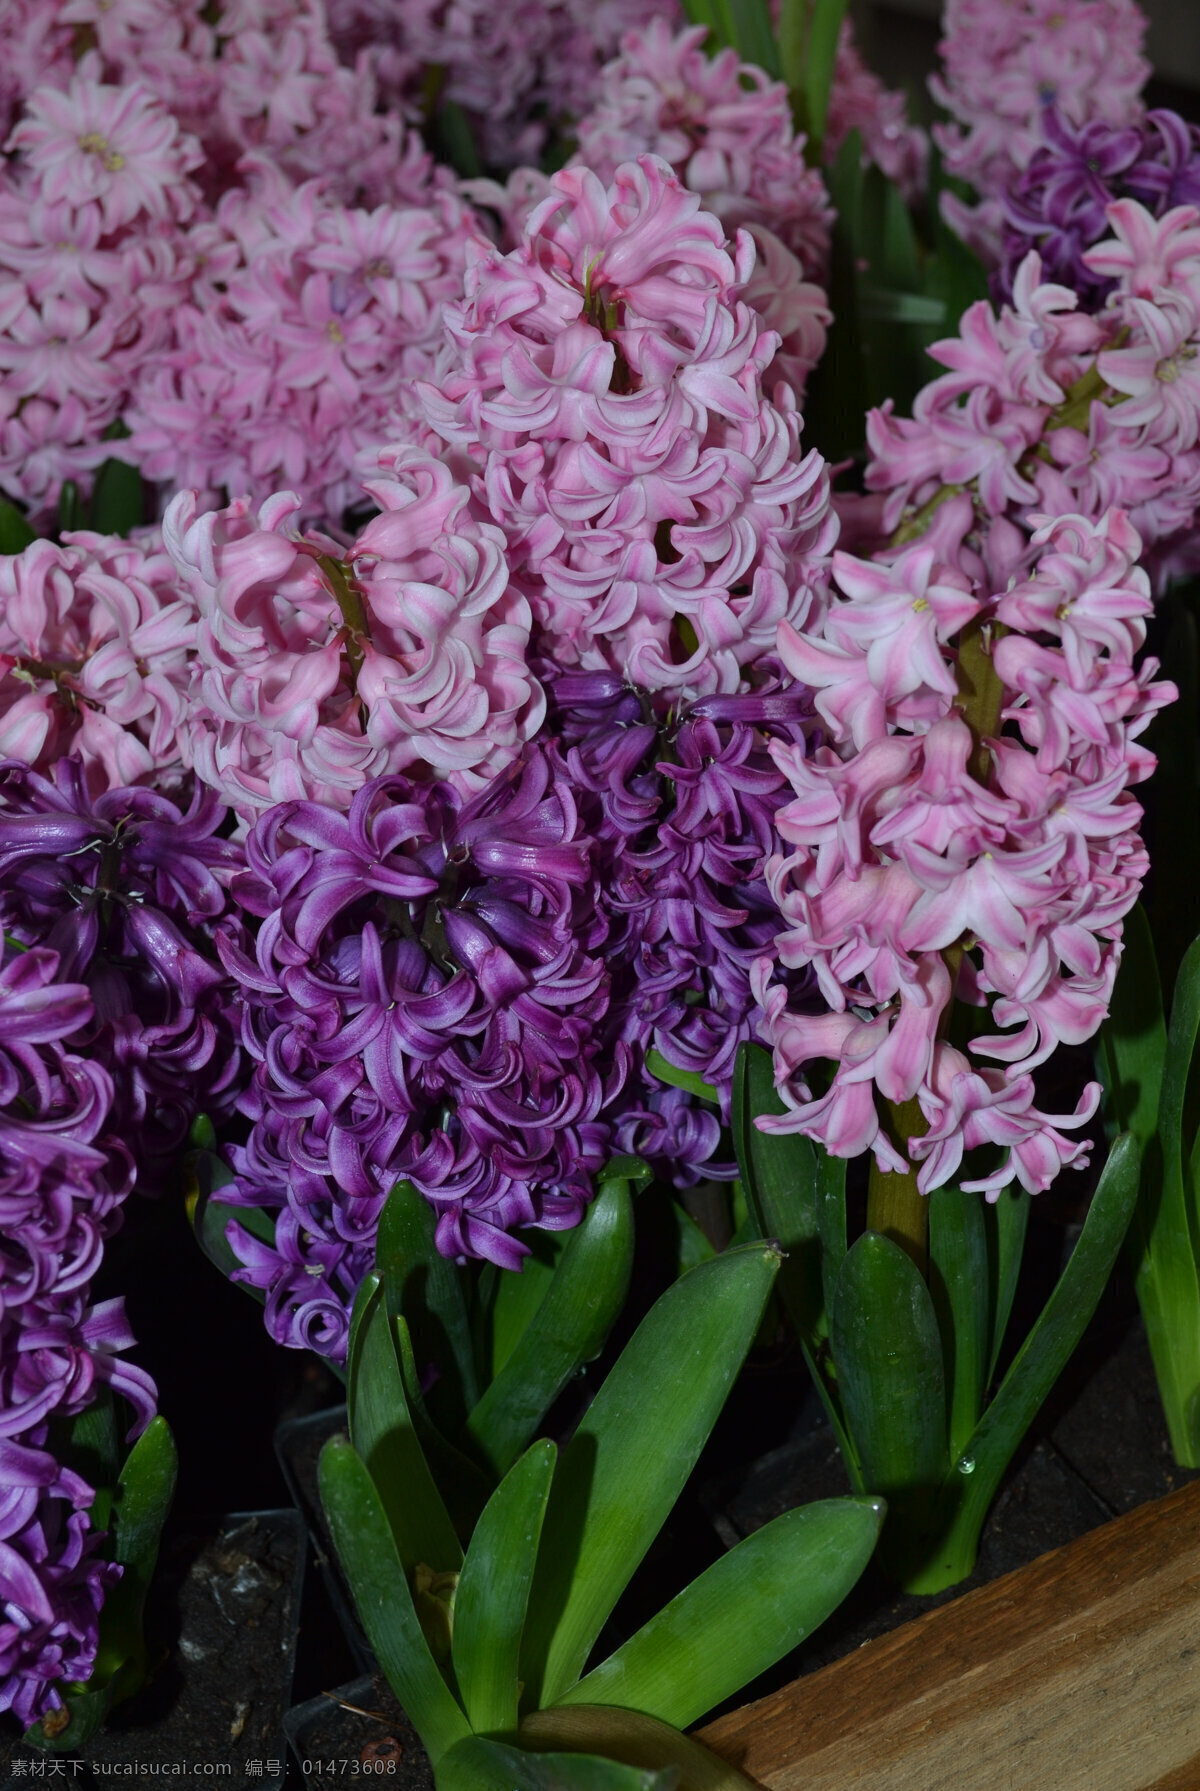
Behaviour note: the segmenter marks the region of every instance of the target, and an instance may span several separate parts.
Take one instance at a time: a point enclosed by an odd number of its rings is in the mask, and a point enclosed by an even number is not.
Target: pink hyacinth
[[[460,291],[467,244],[483,240],[470,210],[447,189],[429,184],[424,203],[351,210],[330,197],[318,180],[293,189],[273,163],[253,163],[248,185],[227,192],[212,221],[197,223],[187,242],[199,268],[190,298],[175,309],[173,339],[143,357],[125,416],[132,436],[125,449],[149,478],[195,488],[216,501],[221,490],[260,501],[284,485],[299,493],[306,517],[337,520],[346,504],[362,500],[354,465],[360,451],[387,439],[387,419],[406,381],[429,370],[441,333],[441,308]]]
[[[983,203],[971,209],[949,194],[942,201],[947,217],[979,253],[996,256],[1002,215],[998,201],[1045,140],[1043,121],[1050,106],[1072,126],[1095,120],[1117,126],[1136,122],[1142,115],[1141,91],[1151,71],[1141,52],[1146,20],[1135,0],[1005,0],[947,0],[941,49],[943,72],[930,80],[931,91],[957,122],[933,128],[948,171],[976,189]]]
[[[180,735],[187,761],[201,779],[220,792],[245,821],[279,801],[306,797],[345,810],[366,780],[410,767],[473,792],[511,761],[541,723],[545,700],[525,661],[530,629],[529,606],[510,585],[502,535],[474,517],[467,492],[440,463],[410,447],[380,455],[380,470],[366,488],[381,510],[345,551],[331,540],[294,531],[301,500],[288,491],[269,498],[256,515],[246,499],[218,511],[199,512],[195,492],[174,498],[163,526],[168,549],[201,612],[194,680]]]
[[[513,253],[480,252],[468,272],[465,301],[446,309],[447,342],[436,378],[415,388],[431,441],[444,444],[470,468],[475,494],[505,534],[515,583],[529,601],[540,648],[566,667],[613,669],[649,690],[691,695],[738,689],[744,669],[772,647],[780,620],[801,624],[818,602],[834,532],[825,466],[815,451],[802,458],[794,399],[780,386],[769,401],[762,386],[778,342],[738,295],[753,268],[753,244],[743,232],[729,247],[720,224],[663,161],[647,155],[620,167],[610,187],[582,167],[558,173]]]
[[[785,921],[773,959],[760,960],[754,979],[788,1112],[763,1129],[802,1132],[841,1157],[871,1149],[881,1170],[902,1171],[915,1164],[923,1193],[958,1177],[965,1152],[992,1145],[994,1164],[960,1185],[994,1195],[1014,1179],[1033,1192],[1046,1188],[1062,1166],[1085,1160],[1087,1144],[1067,1137],[1094,1113],[1099,1089],[1090,1084],[1072,1115],[1050,1116],[1036,1106],[1032,1073],[1061,1043],[1084,1044],[1105,1018],[1121,950],[1121,927],[1147,868],[1132,785],[1147,777],[1155,761],[1137,741],[1156,710],[1175,696],[1150,659],[1134,669],[1151,606],[1138,536],[1119,510],[1096,522],[1074,515],[1043,522],[1033,536],[1030,571],[996,587],[943,564],[928,540],[871,563],[835,555],[834,574],[843,595],[807,631],[780,628],[779,657],[796,678],[811,685],[826,736],[816,752],[775,744],[771,753],[797,794],[775,819],[788,851],[769,861],[766,878]],[[819,1015],[792,1012],[776,968],[812,967],[831,1012]],[[991,1011],[964,1053],[945,1041],[946,1018],[954,996]],[[918,1101],[925,1129],[896,1144],[881,1121],[881,1104]],[[806,1065],[832,1058],[837,1071],[823,1096],[808,1086]],[[980,678],[999,681],[992,721],[973,708]]]
[[[18,555],[0,558],[0,758],[18,758],[42,770],[70,753],[81,757],[94,790],[143,782],[169,783],[182,772],[179,739],[196,630],[195,611],[160,544],[148,535],[138,542],[81,531],[65,534],[62,545],[38,539]]]
[[[35,90],[9,144],[19,153],[0,179],[0,371],[5,375],[0,403],[0,483],[38,511],[52,504],[64,479],[86,480],[108,453],[102,438],[121,415],[136,368],[166,341],[192,266],[182,247],[182,225],[193,216],[200,195],[191,175],[202,158],[199,147],[143,85],[116,88],[76,75],[63,93],[46,86]]]
[[[1031,252],[1017,272],[1012,303],[996,312],[984,301],[967,309],[957,338],[937,343],[929,352],[949,370],[920,391],[911,420],[896,416],[889,405],[869,415],[867,486],[884,496],[883,528],[923,533],[971,578],[1000,579],[1028,562],[1030,520],[1034,515],[1082,513],[1096,521],[1111,506],[1127,511],[1146,548],[1170,556],[1193,527],[1200,498],[1200,384],[1192,370],[1200,345],[1200,211],[1181,205],[1158,220],[1132,199],[1108,207],[1115,235],[1084,255],[1089,267],[1118,283],[1105,309],[1094,316],[1079,312],[1072,290],[1043,281],[1039,257]]]

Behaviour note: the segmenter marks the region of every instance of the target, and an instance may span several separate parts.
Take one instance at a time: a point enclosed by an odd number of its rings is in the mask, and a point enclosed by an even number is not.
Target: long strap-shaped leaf
[[[1077,1346],[1112,1271],[1137,1199],[1139,1156],[1136,1140],[1124,1133],[1114,1143],[1093,1199],[1080,1237],[1045,1307],[1019,1350],[1001,1386],[951,1474],[946,1493],[956,1512],[943,1540],[947,1556],[961,1554],[969,1566],[980,1527],[1003,1474],[1032,1421]]]
[[[476,1735],[458,1743],[440,1762],[436,1777],[438,1791],[678,1791],[680,1782],[677,1770],[647,1771],[589,1754],[543,1754],[528,1752]]]
[[[988,1247],[982,1195],[946,1186],[931,1193],[928,1206],[930,1273],[930,1289],[941,1328],[948,1397],[949,1449],[954,1460],[966,1445],[982,1413],[990,1352]]]
[[[1200,1388],[1200,1291],[1188,1183],[1193,1179],[1183,1136],[1184,1099],[1200,1014],[1200,940],[1186,954],[1176,982],[1169,1037],[1164,1022],[1153,940],[1144,913],[1137,907],[1125,923],[1125,952],[1109,1017],[1101,1033],[1100,1061],[1117,1121],[1134,1135],[1143,1150],[1141,1196],[1129,1233],[1137,1286],[1174,1452],[1183,1465],[1200,1465],[1200,1414],[1195,1410]]]
[[[563,1452],[550,1499],[522,1656],[529,1708],[554,1702],[579,1675],[605,1621],[676,1500],[714,1424],[757,1329],[779,1263],[778,1249],[757,1244],[732,1250],[690,1270],[662,1295],[637,1329]]]
[[[557,1452],[552,1441],[536,1442],[509,1472],[482,1512],[469,1546],[457,1589],[453,1642],[453,1662],[459,1690],[473,1728],[480,1732],[515,1730],[518,1718],[520,1645],[540,1538]]]
[[[937,1320],[928,1288],[908,1254],[888,1237],[869,1231],[858,1238],[843,1261],[833,1308],[831,1338],[848,1424],[861,1459],[868,1488],[895,1501],[899,1496],[937,1487],[947,1466],[947,1435],[943,1355]]]
[[[360,1288],[353,1311],[349,1352],[348,1410],[350,1439],[373,1479],[406,1573],[421,1563],[438,1572],[457,1572],[462,1562],[462,1548],[428,1465],[409,1410],[398,1356],[378,1276],[368,1276]]]
[[[334,1436],[324,1445],[319,1464],[320,1493],[338,1557],[351,1588],[363,1627],[394,1692],[420,1736],[435,1766],[441,1755],[470,1732],[466,1717],[438,1669],[420,1624],[390,1524],[368,1470],[349,1442]]]
[[[744,1540],[705,1571],[617,1651],[563,1694],[557,1706],[597,1704],[633,1708],[682,1729],[689,1726],[766,1670],[822,1623],[853,1588],[874,1550],[885,1509],[882,1499],[866,1497],[820,1501],[783,1514]]]
[[[579,1367],[599,1353],[627,1293],[633,1253],[633,1215],[628,1180],[605,1180],[581,1223],[572,1233],[551,1282],[517,1345],[469,1417],[468,1430],[499,1474],[504,1472],[524,1447],[551,1404]]]
[[[437,1364],[439,1378],[433,1404],[434,1417],[456,1427],[477,1400],[479,1390],[462,1273],[435,1247],[436,1222],[431,1208],[410,1182],[402,1181],[392,1190],[381,1214],[376,1240],[376,1269],[384,1284],[389,1317],[405,1316],[419,1360]]]
[[[607,1706],[571,1706],[536,1711],[523,1721],[519,1739],[528,1747],[548,1750],[561,1747],[599,1754],[653,1771],[679,1770],[678,1791],[760,1791],[756,1784],[690,1737],[643,1713]]]

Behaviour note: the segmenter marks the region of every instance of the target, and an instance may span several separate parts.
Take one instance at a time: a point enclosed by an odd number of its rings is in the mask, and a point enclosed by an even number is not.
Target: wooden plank
[[[1200,1482],[1193,1483],[857,1649],[854,1653],[700,1730],[706,1745],[772,1791],[1200,1791]]]

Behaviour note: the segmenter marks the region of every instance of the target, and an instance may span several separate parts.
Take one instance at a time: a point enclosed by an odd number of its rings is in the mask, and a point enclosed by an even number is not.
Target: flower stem
[[[926,1271],[928,1252],[928,1215],[926,1199],[917,1188],[917,1171],[911,1167],[906,1171],[884,1171],[872,1160],[868,1187],[867,1228],[889,1237],[907,1252],[923,1275]],[[883,1123],[898,1150],[906,1152],[908,1138],[924,1133],[927,1127],[918,1101],[914,1098],[902,1103],[885,1103],[883,1113]]]

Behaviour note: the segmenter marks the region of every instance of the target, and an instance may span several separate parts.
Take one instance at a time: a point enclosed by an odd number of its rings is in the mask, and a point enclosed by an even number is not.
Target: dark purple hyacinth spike
[[[92,798],[78,761],[63,760],[48,780],[17,761],[0,765],[0,919],[9,935],[23,944],[50,948],[61,960],[60,979],[85,985],[93,1014],[76,1042],[111,1073],[115,1090],[114,1127],[136,1142],[140,1184],[147,1192],[176,1159],[197,1111],[219,1118],[236,1099],[239,1064],[230,985],[217,960],[210,934],[226,905],[225,884],[241,862],[240,849],[218,835],[227,813],[211,794],[199,791],[187,812],[150,788],[116,789]]]
[[[1134,198],[1158,217],[1178,204],[1200,204],[1200,129],[1167,110],[1148,111],[1141,125],[1117,127],[1098,121],[1072,127],[1051,107],[1044,118],[1046,143],[1036,151],[1014,188],[1002,198],[1005,215],[1001,266],[992,276],[993,294],[1000,302],[1011,299],[1016,270],[1031,248],[1041,253],[1046,276],[1078,292],[1083,309],[1099,310],[1114,284],[1098,277],[1083,263],[1083,254],[1110,233],[1105,208],[1121,197]]]
[[[82,1413],[105,1387],[131,1402],[139,1430],[154,1412],[154,1387],[148,1376],[122,1358],[133,1341],[120,1299],[90,1305],[90,1284],[134,1178],[131,1154],[112,1132],[113,1081],[103,1066],[65,1047],[95,1025],[89,988],[66,977],[58,952],[41,945],[22,952],[6,944],[0,968],[0,1710],[11,1708],[26,1725],[60,1703],[59,1682],[86,1679],[95,1662],[103,1590],[119,1572],[96,1554],[101,1538],[89,1528],[92,1488],[57,1462],[46,1446],[49,1423]]]

